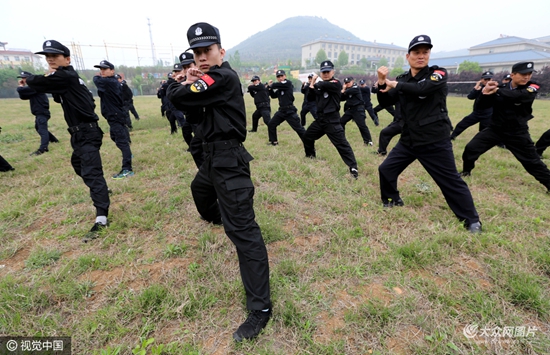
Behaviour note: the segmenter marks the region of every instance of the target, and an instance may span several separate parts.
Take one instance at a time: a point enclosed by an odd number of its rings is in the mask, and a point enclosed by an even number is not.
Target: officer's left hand
[[[194,82],[204,75],[204,73],[200,70],[196,68],[189,68],[187,72],[187,81]]]
[[[396,87],[398,82],[386,79],[385,81],[386,87],[384,89],[380,90],[379,91],[383,93],[387,92],[391,89],[395,88]]]

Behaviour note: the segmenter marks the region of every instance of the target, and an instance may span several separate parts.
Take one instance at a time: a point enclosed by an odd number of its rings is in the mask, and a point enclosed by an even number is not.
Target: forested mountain
[[[330,23],[328,20],[319,17],[305,16],[299,16],[286,19],[266,30],[255,34],[246,40],[234,47],[227,50],[227,55],[234,56],[238,50],[241,62],[248,62],[266,64],[278,64],[287,63],[289,59],[294,63],[301,63],[301,46],[306,43],[310,42],[323,36],[344,38],[350,40],[361,40],[350,32]]]

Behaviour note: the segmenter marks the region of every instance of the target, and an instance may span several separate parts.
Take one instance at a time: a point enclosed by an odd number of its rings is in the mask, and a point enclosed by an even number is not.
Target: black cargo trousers
[[[96,210],[96,216],[108,216],[110,202],[107,184],[104,177],[100,152],[100,148],[102,144],[103,132],[97,123],[85,123],[77,126],[69,127],[68,130],[71,135],[71,144],[73,151],[71,158],[71,164],[76,174],[81,177],[90,190],[90,195]]]
[[[232,140],[203,143],[204,161],[191,184],[191,191],[199,214],[207,221],[217,223],[222,223],[226,234],[236,247],[239,263],[241,276],[247,299],[247,310],[260,310],[271,308],[269,278],[269,268],[267,252],[260,228],[256,222],[253,206],[254,187],[250,175],[249,162],[253,159],[239,140]]]

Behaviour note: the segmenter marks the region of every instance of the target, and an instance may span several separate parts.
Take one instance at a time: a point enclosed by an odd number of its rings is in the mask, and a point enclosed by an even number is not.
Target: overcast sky
[[[150,22],[156,58],[173,62],[173,58],[188,48],[186,34],[190,25],[197,22],[208,22],[220,29],[222,44],[227,50],[259,32],[266,30],[288,18],[298,16],[315,16],[327,19],[331,23],[349,31],[361,39],[405,47],[416,34],[428,34],[432,39],[434,52],[463,49],[495,39],[502,35],[535,38],[550,35],[550,0],[519,1],[515,0],[484,1],[474,0],[448,1],[444,0],[408,1],[397,0],[383,1],[337,1],[281,0],[275,1],[241,0],[216,0],[196,2],[186,1],[109,0],[105,2],[83,0],[56,2],[29,0],[22,1],[0,0],[0,42],[8,42],[7,48],[23,48],[35,52],[40,50],[45,39],[56,39],[70,47],[71,42],[80,44],[86,68],[90,68],[103,59],[110,59],[115,65],[125,64],[129,66],[153,65],[148,18]]]

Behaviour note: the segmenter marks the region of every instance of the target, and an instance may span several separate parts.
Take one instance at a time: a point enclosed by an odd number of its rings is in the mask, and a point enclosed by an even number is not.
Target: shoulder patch
[[[203,76],[191,85],[190,90],[195,93],[203,92],[207,90],[209,87],[215,83],[215,80],[207,74],[204,74]]]
[[[534,93],[534,92],[536,93],[540,87],[538,84],[531,83],[526,90],[529,92]]]
[[[435,71],[431,74],[430,79],[433,81],[437,81],[441,80],[445,76],[445,72],[440,70],[433,70]]]

